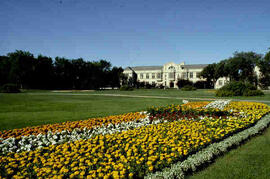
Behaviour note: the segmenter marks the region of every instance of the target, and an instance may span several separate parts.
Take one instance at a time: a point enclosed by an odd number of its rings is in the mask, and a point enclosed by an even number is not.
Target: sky
[[[231,57],[235,51],[253,51],[264,55],[270,46],[270,0],[158,0],[33,0],[0,0],[0,56],[16,50],[22,50],[31,52],[36,56],[40,54],[54,58],[58,56],[71,59],[82,58],[88,61],[96,61],[102,59],[110,61],[113,66],[121,66],[162,65],[169,62],[192,64],[207,64],[215,62]]]

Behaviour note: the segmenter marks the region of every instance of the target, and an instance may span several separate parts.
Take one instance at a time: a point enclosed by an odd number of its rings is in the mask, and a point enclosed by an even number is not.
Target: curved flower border
[[[66,142],[71,142],[83,139],[89,139],[98,135],[113,134],[113,133],[125,131],[140,127],[145,126],[169,122],[165,120],[159,120],[151,121],[148,116],[142,119],[133,121],[116,124],[112,124],[100,126],[90,129],[85,128],[83,129],[76,128],[72,131],[65,130],[60,132],[56,132],[54,133],[50,131],[46,134],[40,134],[36,136],[35,135],[23,136],[20,140],[16,140],[14,137],[6,139],[3,139],[0,143],[0,155],[12,152],[30,151],[51,145],[57,145],[62,144]]]
[[[169,179],[177,178],[182,179],[185,177],[185,173],[191,170],[192,172],[196,171],[198,167],[204,164],[209,162],[213,159],[219,155],[228,151],[232,146],[236,145],[236,146],[240,145],[243,141],[248,139],[248,138],[257,134],[261,131],[267,128],[270,123],[270,115],[268,114],[269,115],[265,116],[256,123],[256,125],[236,134],[227,138],[220,142],[211,144],[207,147],[190,156],[185,160],[172,165],[171,166],[170,168],[166,168],[162,171],[150,174],[144,177],[146,179],[160,178]]]

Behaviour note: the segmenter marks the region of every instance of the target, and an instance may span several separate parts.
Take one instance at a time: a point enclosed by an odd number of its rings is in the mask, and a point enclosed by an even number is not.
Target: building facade
[[[134,70],[137,75],[137,78],[139,82],[143,82],[154,85],[161,85],[165,86],[169,88],[178,88],[177,83],[178,79],[184,79],[192,81],[193,83],[204,80],[206,79],[200,78],[199,73],[209,64],[199,64],[187,65],[183,62],[179,64],[177,64],[173,62],[168,62],[170,63],[167,63],[162,66],[139,66],[127,68],[125,68],[123,73],[126,74],[130,79],[132,76],[132,70]],[[228,80],[225,78],[221,78],[216,81],[215,88],[217,89],[223,86]]]

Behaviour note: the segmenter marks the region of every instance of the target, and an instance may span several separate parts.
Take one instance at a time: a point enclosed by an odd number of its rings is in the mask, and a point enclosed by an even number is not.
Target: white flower
[[[185,104],[189,102],[188,100],[182,100],[183,104]]]

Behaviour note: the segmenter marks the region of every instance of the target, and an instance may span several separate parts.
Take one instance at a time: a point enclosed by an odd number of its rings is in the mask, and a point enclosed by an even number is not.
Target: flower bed
[[[17,129],[0,131],[0,139],[2,138],[4,139],[13,137],[15,138],[19,138],[22,136],[45,134],[49,131],[53,132],[52,133],[64,131],[71,131],[74,129],[83,129],[85,128],[90,129],[97,126],[101,126],[111,124],[118,124],[123,122],[127,122],[136,120],[147,117],[145,116],[147,115],[137,112],[135,113],[129,113],[121,115],[110,116],[102,118],[93,118],[86,120],[67,122],[65,122],[57,124],[51,124],[39,126],[22,128],[23,129]]]
[[[270,108],[266,104],[243,102],[233,102],[221,101],[210,103],[204,102],[188,103],[184,105],[172,105],[165,107],[153,107],[148,110],[149,114],[139,113],[124,115],[122,116],[134,116],[123,120],[115,118],[108,123],[106,119],[104,125],[97,123],[103,128],[98,128],[96,133],[88,132],[95,128],[91,127],[77,128],[69,128],[74,130],[78,130],[78,138],[67,137],[64,141],[59,142],[54,145],[47,145],[40,147],[30,148],[31,151],[15,151],[2,153],[0,161],[0,171],[2,177],[41,177],[50,178],[56,175],[69,178],[78,177],[101,178],[105,177],[124,178],[140,178],[170,166],[175,163],[183,161],[189,156],[216,142],[221,141],[253,125],[265,115],[270,112]],[[35,135],[31,135],[38,141],[41,140],[34,137],[50,134],[57,137],[65,135],[54,131]],[[88,126],[86,121],[83,121],[81,126]],[[14,138],[10,137],[2,140],[17,140]],[[62,130],[62,133],[68,133],[69,130]],[[24,138],[20,133],[17,137]],[[121,121],[121,122],[114,123],[111,121]],[[33,127],[34,131],[39,127]],[[33,142],[27,145],[32,146]],[[54,137],[46,137],[49,139]]]

